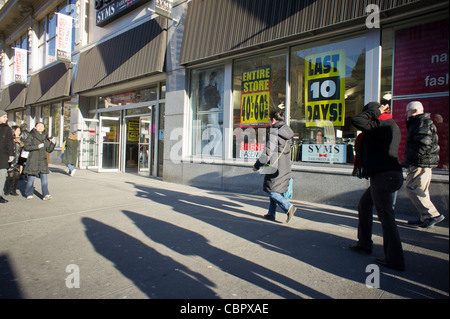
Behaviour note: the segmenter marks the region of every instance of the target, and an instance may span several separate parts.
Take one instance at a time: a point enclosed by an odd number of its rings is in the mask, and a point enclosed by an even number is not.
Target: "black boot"
[[[17,192],[17,187],[19,179],[17,178],[13,180],[11,189],[10,194],[11,195],[16,196],[20,195]]]
[[[6,179],[4,191],[5,196],[8,196],[10,193],[12,181],[8,176]],[[1,193],[0,191],[0,195],[1,197]]]

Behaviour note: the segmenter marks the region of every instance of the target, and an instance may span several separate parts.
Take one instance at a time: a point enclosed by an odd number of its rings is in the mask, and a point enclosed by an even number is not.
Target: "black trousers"
[[[400,238],[396,224],[394,212],[392,205],[393,201],[393,193],[401,187],[403,182],[403,176],[401,172],[395,171],[384,172],[378,173],[370,177],[370,185],[359,201],[358,210],[359,223],[358,228],[358,244],[363,247],[372,249],[373,244],[372,239],[373,211],[374,206],[378,214],[378,218],[382,224],[383,236],[383,244],[386,262],[390,265],[397,267],[404,267],[404,260],[403,251]]]

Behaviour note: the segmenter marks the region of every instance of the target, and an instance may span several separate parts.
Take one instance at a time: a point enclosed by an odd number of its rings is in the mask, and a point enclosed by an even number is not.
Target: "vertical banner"
[[[241,121],[240,128],[257,127],[266,127],[270,126],[269,121],[270,96],[271,86],[271,65],[267,65],[257,68],[243,71],[242,80],[241,105]]]
[[[27,57],[28,51],[24,49],[17,48],[13,48],[15,49],[14,66],[14,81],[17,83],[22,84],[26,84],[27,82]]]
[[[339,50],[306,56],[305,61],[305,111],[306,127],[311,127],[315,126],[322,127],[326,125],[329,121],[335,126],[344,126],[345,116],[345,50]]]
[[[72,33],[72,17],[59,13],[57,15],[56,45],[56,60],[64,62],[71,62]]]

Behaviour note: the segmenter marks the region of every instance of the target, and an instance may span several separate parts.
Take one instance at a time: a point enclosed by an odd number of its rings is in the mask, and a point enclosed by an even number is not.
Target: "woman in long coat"
[[[296,209],[283,195],[288,189],[291,176],[291,148],[292,142],[291,140],[294,135],[293,131],[287,126],[281,113],[276,111],[271,111],[269,115],[271,126],[270,133],[267,138],[265,148],[263,153],[253,166],[253,171],[257,171],[263,166],[270,163],[275,169],[273,173],[264,176],[263,190],[269,194],[270,200],[269,212],[264,217],[270,220],[275,220],[276,210],[277,205],[287,214],[287,218],[286,222],[289,222],[292,217],[295,213]]]
[[[63,156],[62,162],[67,165],[67,166],[69,170],[68,172],[70,176],[73,176],[76,170],[75,168],[77,161],[78,156],[79,140],[78,142],[76,133],[69,133],[68,137],[65,143],[64,155]]]
[[[41,184],[43,200],[50,200],[51,196],[48,190],[48,181],[47,176],[49,172],[48,166],[47,153],[51,153],[55,147],[55,138],[49,139],[47,134],[44,130],[45,128],[43,123],[39,121],[31,131],[28,137],[24,142],[24,150],[29,152],[27,163],[24,170],[24,174],[28,175],[27,183],[25,191],[25,195],[27,199],[32,199],[34,191],[34,180],[38,175],[41,180]]]

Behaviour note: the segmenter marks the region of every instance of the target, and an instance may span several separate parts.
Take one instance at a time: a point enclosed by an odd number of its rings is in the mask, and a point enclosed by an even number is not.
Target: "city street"
[[[36,179],[34,199],[27,200],[23,197],[8,196],[9,203],[0,205],[0,298],[65,299],[284,299],[449,299],[449,236],[448,219],[431,229],[411,228],[406,223],[412,216],[398,216],[398,223],[406,260],[406,272],[401,272],[376,266],[374,261],[376,257],[383,257],[381,226],[375,216],[374,223],[374,250],[372,256],[358,254],[348,249],[348,245],[355,241],[357,233],[357,203],[351,208],[296,202],[297,212],[289,224],[285,223],[286,216],[278,212],[276,223],[263,219],[268,205],[268,197],[206,190],[162,181],[133,174],[115,173],[101,173],[78,169],[74,177],[68,176],[63,166],[52,166],[49,178],[49,189],[54,199],[43,202],[40,193],[40,180]]]

